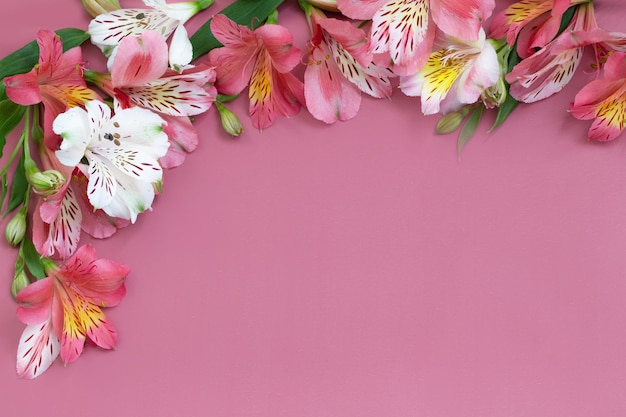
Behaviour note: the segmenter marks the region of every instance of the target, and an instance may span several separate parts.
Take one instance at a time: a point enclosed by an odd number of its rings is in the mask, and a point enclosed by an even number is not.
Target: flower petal
[[[153,31],[148,31],[143,33],[138,37],[133,36],[122,39],[116,53],[111,70],[111,80],[114,87],[124,87],[141,86],[149,82],[157,79],[164,74],[168,66],[168,49],[165,40],[157,33]]]
[[[125,37],[132,36],[138,36],[147,31],[155,31],[160,34],[163,38],[167,38],[175,29],[179,23],[178,21],[169,17],[161,11],[148,9],[120,9],[110,13],[100,15],[91,21],[88,28],[88,32],[91,37],[91,41],[106,52],[107,48],[116,47]]]
[[[75,107],[57,116],[53,123],[53,131],[62,137],[63,141],[55,154],[59,161],[66,166],[76,166],[84,156],[86,148],[90,140],[90,133],[91,129],[89,124],[88,113],[81,108]]]
[[[19,292],[15,300],[18,302],[17,315],[18,319],[25,324],[30,325],[38,324],[48,319],[53,295],[52,277],[45,278],[31,283]]]
[[[91,205],[96,209],[103,208],[111,202],[117,190],[117,183],[111,169],[110,163],[100,156],[89,154],[87,156],[89,164],[89,177],[87,193]]]
[[[169,54],[169,63],[172,68],[179,68],[181,69],[187,66],[191,61],[193,57],[193,48],[184,25],[180,24],[175,30],[170,43]]]
[[[330,58],[330,53],[319,47],[314,49],[310,57],[304,76],[304,92],[307,109],[315,118],[329,124],[341,120],[349,120],[357,114],[361,101],[361,94],[357,87],[344,78],[335,64]]]
[[[18,376],[28,379],[33,379],[45,372],[58,356],[60,351],[60,344],[52,329],[50,319],[41,323],[27,326],[24,330],[20,338],[17,353],[17,363],[16,368]]]

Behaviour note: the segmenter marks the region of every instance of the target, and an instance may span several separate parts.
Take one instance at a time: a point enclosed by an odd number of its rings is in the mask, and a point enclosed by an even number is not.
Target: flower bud
[[[56,170],[47,170],[42,172],[40,171],[32,173],[27,173],[27,180],[35,192],[36,193],[44,197],[50,196],[58,192],[63,186],[66,180],[62,173]]]
[[[83,6],[88,13],[93,17],[95,17],[101,14],[106,14],[113,11],[120,9],[121,7],[118,0],[81,0]]]
[[[8,223],[5,230],[5,236],[8,243],[15,247],[20,244],[25,235],[27,227],[26,214],[26,210],[20,210]]]
[[[501,76],[495,85],[483,91],[481,98],[486,108],[490,108],[499,107],[505,100],[507,96],[507,88],[505,84],[504,80]]]
[[[456,111],[458,112],[451,112],[444,115],[440,118],[436,125],[435,132],[437,134],[448,134],[456,130],[460,125],[464,117],[463,113]]]
[[[221,118],[221,122],[223,127],[226,132],[233,136],[239,136],[243,131],[243,127],[240,121],[236,115],[221,103],[216,101],[215,103]]]
[[[14,299],[17,295],[23,288],[24,288],[30,284],[30,281],[28,277],[23,268],[17,270],[14,276],[11,286],[11,293]]]
[[[309,3],[321,9],[333,12],[338,12],[339,10],[337,6],[337,0],[308,0],[308,4]]]

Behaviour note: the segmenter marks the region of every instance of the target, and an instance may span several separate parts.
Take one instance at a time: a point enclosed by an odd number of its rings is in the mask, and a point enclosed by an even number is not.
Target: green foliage
[[[0,157],[2,157],[4,147],[6,143],[6,136],[17,126],[24,115],[26,107],[17,104],[7,99],[0,101]]]
[[[12,184],[9,196],[9,200],[5,214],[9,213],[21,205],[26,200],[29,187],[24,167],[24,156],[22,155],[14,173]]]
[[[460,156],[464,148],[476,131],[484,110],[484,106],[477,106],[475,110],[470,115],[460,131],[457,143],[457,152],[459,156]]]
[[[46,273],[40,255],[36,250],[33,244],[29,238],[25,237],[22,243],[21,248],[25,263],[26,267],[32,276],[38,280],[42,279],[46,277]]]

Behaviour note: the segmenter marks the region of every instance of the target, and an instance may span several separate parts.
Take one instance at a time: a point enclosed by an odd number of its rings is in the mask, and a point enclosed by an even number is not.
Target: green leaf
[[[9,213],[21,205],[25,200],[29,185],[27,181],[24,166],[24,157],[22,153],[22,156],[15,171],[10,192],[9,200],[5,214]]]
[[[32,41],[23,47],[0,60],[0,78],[28,72],[39,62],[39,48],[36,41]],[[84,30],[73,28],[67,28],[56,31],[63,41],[63,47],[64,51],[80,45],[90,37]]]
[[[32,242],[28,237],[24,237],[24,239],[22,242],[22,251],[24,258],[25,263],[27,268],[31,275],[35,277],[38,280],[42,279],[46,277],[45,269],[41,260],[41,256],[36,250]]]
[[[484,108],[483,106],[479,106],[468,118],[464,125],[459,134],[457,145],[457,151],[459,158],[464,148],[474,134],[477,128],[482,116]]]
[[[520,102],[514,99],[511,95],[507,93],[505,100],[498,108],[498,112],[496,118],[492,126],[489,131],[492,131],[503,123],[513,111],[519,104]]]
[[[267,19],[267,17],[285,0],[238,0],[218,13],[225,15],[238,24],[247,26],[252,29],[256,28]],[[206,22],[191,36],[190,40],[193,47],[193,60],[207,53],[211,50],[222,45],[213,35],[210,29],[211,18]]]
[[[559,29],[556,36],[558,37],[564,30],[568,27],[572,20],[578,7],[579,6],[571,6],[563,13]]]
[[[2,156],[4,147],[6,143],[6,137],[19,123],[22,119],[25,113],[26,107],[17,104],[7,99],[0,102],[0,159]]]

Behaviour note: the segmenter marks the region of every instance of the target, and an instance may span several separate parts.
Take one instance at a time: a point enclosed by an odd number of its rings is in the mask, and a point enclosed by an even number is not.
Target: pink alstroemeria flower
[[[102,311],[102,307],[111,307],[119,304],[126,291],[124,281],[130,270],[127,266],[104,259],[97,259],[93,247],[86,245],[78,249],[76,253],[60,267],[56,266],[48,267],[47,277],[31,284],[18,293],[17,298],[18,303],[17,316],[27,326],[20,339],[17,354],[17,374],[30,380],[40,375],[49,367],[59,354],[65,364],[71,362],[79,357],[88,338],[101,348],[112,349],[117,342],[117,332]]]
[[[327,123],[333,123],[339,120],[349,120],[357,114],[361,101],[361,91],[375,98],[391,97],[392,89],[389,79],[394,74],[389,70],[374,64],[372,54],[368,52],[369,43],[363,30],[355,27],[349,22],[327,17],[322,11],[309,5],[303,5],[312,34],[308,61],[304,76],[305,86],[305,96],[308,110],[317,119]]]
[[[519,101],[530,103],[544,99],[562,90],[572,78],[581,61],[586,44],[580,43],[575,44],[570,41],[572,33],[591,31],[597,27],[593,13],[593,6],[590,2],[578,6],[572,21],[563,33],[536,52],[516,65],[510,73],[506,75],[506,79],[511,85],[509,92],[513,98]]]
[[[486,90],[496,85],[501,76],[497,54],[492,44],[486,38],[484,32],[481,28],[478,41],[462,42],[457,39],[446,38],[441,48],[433,52],[424,67],[415,75],[400,78],[400,88],[407,96],[421,96],[422,112],[426,115],[435,114],[439,112],[445,113],[458,110],[464,105],[475,103]]]
[[[604,66],[604,78],[592,81],[579,91],[570,109],[573,116],[581,120],[587,120],[594,119],[588,133],[590,139],[601,141],[606,141],[614,139],[626,128],[626,53],[620,52],[613,52],[608,58]]]
[[[52,122],[57,115],[63,112],[69,107],[80,105],[89,100],[97,99],[98,95],[87,87],[82,75],[82,53],[80,47],[75,47],[63,53],[63,46],[61,40],[52,30],[40,30],[37,35],[37,42],[40,52],[38,64],[28,73],[5,77],[6,91],[8,98],[18,104],[26,106],[43,103],[44,107],[44,138],[46,145],[52,149],[56,147],[59,141],[52,131]]]
[[[477,41],[482,22],[490,16],[495,6],[495,0],[338,0],[338,7],[344,15],[356,19],[372,20],[371,39],[371,53],[380,54],[388,52],[394,64],[393,71],[399,75],[408,75],[417,72],[425,63],[432,49],[436,26],[447,35],[466,41]]]
[[[213,85],[217,76],[213,68],[203,64],[193,67],[188,67],[179,73],[168,68],[168,49],[165,40],[155,31],[147,31],[136,37],[132,36],[123,38],[119,44],[115,58],[112,63],[111,74],[88,74],[93,81],[115,99],[116,107],[126,109],[136,105],[157,112],[166,122],[165,131],[172,145],[160,162],[163,167],[170,168],[180,165],[184,160],[186,153],[192,152],[198,145],[198,135],[189,118],[207,111],[213,103],[218,92]]]
[[[58,257],[65,260],[76,251],[80,240],[81,230],[96,238],[105,238],[111,236],[119,229],[128,225],[129,221],[108,216],[104,211],[94,209],[87,197],[87,178],[79,169],[61,164],[54,153],[44,145],[38,149],[44,170],[53,169],[60,172],[66,179],[65,184],[54,194],[47,196],[40,196],[36,205],[33,217],[33,243],[38,253],[45,257]]]
[[[293,45],[293,37],[286,28],[277,24],[266,24],[253,31],[245,26],[237,24],[224,15],[218,14],[211,20],[211,32],[225,46],[209,51],[209,62],[216,68],[217,76],[216,86],[219,92],[229,95],[237,95],[249,84],[248,96],[250,101],[249,108],[253,126],[261,130],[271,126],[277,114],[288,117],[296,115],[304,103],[303,84],[291,72],[300,61],[301,51]]]
[[[552,41],[558,32],[564,12],[570,7],[579,4],[589,2],[589,0],[522,0],[511,5],[493,18],[488,36],[494,39],[506,38],[508,44],[512,46],[516,42],[521,31],[542,16],[549,12],[550,14],[544,21],[532,28],[532,33],[525,39],[519,39],[518,48],[518,54],[523,58],[529,56],[535,48],[542,48]]]

